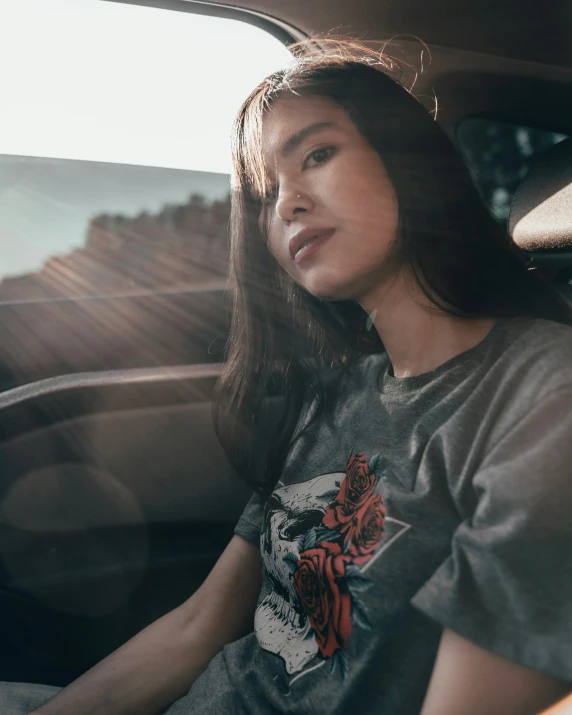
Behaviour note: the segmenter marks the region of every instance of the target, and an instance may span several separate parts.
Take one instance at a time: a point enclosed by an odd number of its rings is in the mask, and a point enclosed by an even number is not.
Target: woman
[[[158,713],[179,697],[166,713],[383,713],[387,715],[533,715],[572,689],[572,623],[570,567],[572,493],[569,482],[572,382],[570,313],[563,303],[535,278],[488,215],[452,145],[420,103],[391,77],[392,65],[352,43],[335,43],[322,52],[300,45],[298,61],[256,87],[242,107],[235,126],[231,274],[235,308],[225,371],[217,387],[215,415],[219,437],[237,469],[257,490],[238,523],[235,536],[200,591],[37,710],[41,714]]]

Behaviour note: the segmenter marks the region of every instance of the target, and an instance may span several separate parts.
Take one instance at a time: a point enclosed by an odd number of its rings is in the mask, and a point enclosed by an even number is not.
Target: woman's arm
[[[259,549],[235,535],[200,589],[187,601],[149,626],[34,712],[38,715],[156,715],[185,694],[210,661],[225,645],[248,633],[252,626],[253,616],[261,585],[261,566]]]
[[[566,683],[544,674],[522,666],[487,651],[451,631],[446,629],[442,637],[430,683],[422,710],[420,715],[536,715],[572,690],[572,683]]]

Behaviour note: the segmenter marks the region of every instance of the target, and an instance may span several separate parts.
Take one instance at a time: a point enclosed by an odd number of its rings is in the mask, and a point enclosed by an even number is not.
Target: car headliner
[[[341,31],[350,29],[359,35],[366,34],[372,39],[379,38],[382,31],[385,38],[404,33],[416,35],[429,44],[437,45],[532,62],[572,67],[572,43],[569,38],[572,25],[572,2],[568,0],[552,0],[546,5],[528,0],[376,0],[243,0],[239,2],[220,2],[214,0],[212,4],[240,7],[275,17],[305,33],[329,31],[335,28]]]

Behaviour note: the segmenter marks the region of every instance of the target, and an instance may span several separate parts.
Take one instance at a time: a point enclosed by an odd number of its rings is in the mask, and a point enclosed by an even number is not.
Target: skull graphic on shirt
[[[318,654],[318,646],[312,632],[308,616],[295,589],[285,558],[299,558],[299,539],[311,528],[320,525],[328,505],[338,491],[346,474],[338,472],[319,476],[306,482],[281,487],[274,491],[267,504],[260,546],[264,570],[271,586],[271,590],[258,605],[255,616],[255,633],[261,647],[281,657],[284,661],[287,673],[292,674],[301,670]]]

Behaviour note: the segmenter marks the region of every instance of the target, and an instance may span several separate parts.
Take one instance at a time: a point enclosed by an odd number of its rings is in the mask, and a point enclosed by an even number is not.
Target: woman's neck
[[[484,339],[496,322],[492,319],[464,319],[444,314],[433,306],[410,278],[399,276],[390,285],[382,286],[359,302],[363,308],[368,312],[389,356],[395,377],[400,378],[416,376],[433,370],[454,357],[472,348]]]

